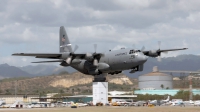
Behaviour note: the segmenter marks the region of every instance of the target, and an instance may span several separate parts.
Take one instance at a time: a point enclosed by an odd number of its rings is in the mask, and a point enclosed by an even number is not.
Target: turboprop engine
[[[159,50],[150,50],[148,55],[152,57],[156,57],[161,55],[160,54]]]
[[[84,73],[90,75],[97,75],[101,74],[109,69],[111,67],[106,63],[98,63],[97,66],[94,66],[92,62],[91,61],[81,60],[82,61],[78,64],[75,64],[71,66],[73,67],[74,66],[79,70]]]

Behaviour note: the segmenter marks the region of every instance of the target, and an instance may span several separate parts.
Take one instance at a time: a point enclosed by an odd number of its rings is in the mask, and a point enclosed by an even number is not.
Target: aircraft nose
[[[140,55],[140,59],[139,57],[140,62],[144,62],[143,63],[147,61],[148,57],[144,55]]]

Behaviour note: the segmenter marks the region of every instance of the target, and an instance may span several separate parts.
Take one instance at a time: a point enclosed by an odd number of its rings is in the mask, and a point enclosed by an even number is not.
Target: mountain
[[[30,65],[28,66],[20,67],[20,69],[28,73],[33,74],[37,76],[42,76],[54,74],[58,74],[62,72],[66,72],[71,73],[75,72],[76,70],[70,67],[66,67],[58,66],[60,67],[53,65],[48,65],[41,64],[34,66]]]
[[[0,79],[14,77],[31,77],[35,76],[35,75],[28,73],[22,70],[17,67],[8,65],[9,64],[1,64],[0,67]]]
[[[136,78],[140,75],[146,74],[150,72],[152,72],[152,70],[154,66],[158,66],[158,69],[161,70],[177,70],[192,71],[196,71],[200,69],[200,56],[196,55],[191,55],[192,54],[188,55],[181,55],[174,57],[172,57],[162,58],[162,61],[160,62],[157,61],[157,58],[153,58],[149,57],[149,58],[145,64],[144,65],[144,70],[141,72],[137,72],[133,74],[130,74],[129,71],[131,70],[127,70],[122,73],[126,74],[129,77]],[[172,74],[175,76],[180,76],[180,74]]]

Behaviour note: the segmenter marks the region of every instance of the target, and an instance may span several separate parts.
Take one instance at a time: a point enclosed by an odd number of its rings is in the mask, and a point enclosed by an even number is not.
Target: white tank
[[[151,72],[151,73],[140,76],[139,77],[138,82],[139,80],[139,89],[144,90],[144,89],[147,90],[159,90],[164,89],[162,90],[166,89],[164,90],[169,89],[173,89],[173,76],[171,75],[162,73],[155,71],[156,72]]]

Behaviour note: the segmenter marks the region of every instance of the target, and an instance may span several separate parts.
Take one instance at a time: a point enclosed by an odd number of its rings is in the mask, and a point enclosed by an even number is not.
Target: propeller
[[[73,50],[70,54],[70,56],[66,59],[66,63],[68,64],[72,64],[71,63],[73,56],[74,52],[79,48],[76,44]]]
[[[145,50],[145,46],[144,45],[141,49],[141,53],[142,52]]]
[[[132,46],[135,50],[136,45],[135,47],[135,44],[132,44]]]
[[[96,54],[97,44],[94,44],[94,47],[95,53],[93,53],[94,61],[93,59],[93,64],[94,66],[98,66],[98,61],[96,57],[94,55]]]
[[[161,41],[158,41],[158,46],[160,51]]]
[[[161,56],[158,56],[157,61],[161,62],[162,61]]]
[[[158,41],[158,51],[157,49],[158,56],[157,61],[161,62],[162,61],[161,56],[160,50],[161,42],[162,41]]]
[[[160,49],[161,43],[161,41],[158,41],[158,45],[159,49],[157,51],[159,55],[157,59],[160,63],[162,60]],[[161,53],[167,54],[169,52],[163,52]]]
[[[94,44],[94,49],[96,54],[97,44]]]
[[[143,52],[145,50],[145,46],[142,46],[141,50],[139,51]],[[137,50],[135,44],[132,44],[132,47],[136,50]]]

